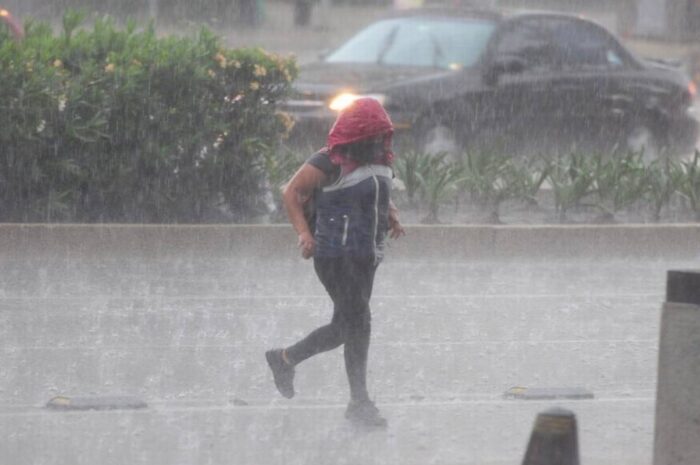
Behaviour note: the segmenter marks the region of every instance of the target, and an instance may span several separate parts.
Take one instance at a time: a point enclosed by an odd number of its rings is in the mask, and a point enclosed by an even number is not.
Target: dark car
[[[696,142],[698,126],[694,113],[695,86],[680,70],[666,64],[638,59],[604,28],[591,21],[557,13],[507,13],[488,11],[433,8],[402,12],[369,25],[319,62],[302,66],[293,97],[282,106],[297,122],[295,139],[317,145],[334,120],[337,112],[358,96],[374,96],[386,106],[397,128],[397,137],[421,151],[447,151],[492,146],[523,153],[569,150],[610,150],[621,147],[655,153],[664,148],[673,153],[691,152]]]

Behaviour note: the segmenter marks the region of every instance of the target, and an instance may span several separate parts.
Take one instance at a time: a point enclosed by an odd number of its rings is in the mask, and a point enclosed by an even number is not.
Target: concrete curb
[[[411,225],[406,227],[407,236],[397,241],[390,241],[388,256],[406,259],[443,259],[448,260],[485,259],[620,258],[642,258],[687,259],[700,256],[700,224],[675,224],[671,225],[555,225],[481,226],[467,225],[435,226]],[[148,257],[195,255],[223,257],[254,257],[260,259],[288,259],[297,257],[296,236],[290,225],[128,225],[106,224],[0,224],[0,258],[19,258],[36,255],[67,258],[90,255],[117,254]]]

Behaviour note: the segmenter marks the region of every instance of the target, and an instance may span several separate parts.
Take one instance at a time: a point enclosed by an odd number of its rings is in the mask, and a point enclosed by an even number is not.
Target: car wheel
[[[662,148],[659,139],[653,131],[646,124],[639,124],[634,126],[633,126],[627,135],[626,142],[627,149],[636,152],[643,152],[643,160],[646,162],[650,162],[659,158]]]
[[[461,155],[462,149],[461,145],[458,141],[451,129],[443,125],[435,125],[421,132],[417,149],[425,153],[435,154],[440,153],[446,153],[454,159],[458,159]]]

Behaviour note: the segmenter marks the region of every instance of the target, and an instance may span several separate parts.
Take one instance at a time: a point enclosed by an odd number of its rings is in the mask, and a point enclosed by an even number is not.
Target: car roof
[[[464,18],[473,18],[486,19],[496,21],[502,20],[504,16],[501,12],[496,10],[467,7],[455,7],[445,6],[431,6],[422,7],[393,11],[384,15],[384,19],[393,18],[412,18],[414,17],[447,19]]]
[[[422,7],[400,10],[396,10],[384,15],[383,19],[400,18],[425,18],[448,19],[472,18],[490,20],[496,22],[501,22],[518,18],[560,18],[575,19],[590,23],[597,24],[596,22],[583,16],[572,14],[546,10],[526,9],[511,9],[499,8],[497,9],[468,4],[458,7],[435,4]]]

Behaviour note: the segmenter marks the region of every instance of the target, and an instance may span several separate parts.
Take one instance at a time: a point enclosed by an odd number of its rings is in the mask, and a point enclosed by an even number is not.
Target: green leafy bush
[[[650,176],[652,172],[643,162],[643,152],[628,151],[624,152],[618,152],[607,155],[596,153],[592,158],[594,165],[594,186],[598,201],[596,205],[603,213],[603,219],[610,221],[614,220],[617,212],[643,199],[651,187]]]
[[[410,206],[416,207],[418,195],[424,183],[423,174],[427,172],[430,166],[432,154],[427,153],[414,150],[407,150],[398,157],[394,166],[398,177],[401,181],[405,189],[407,198]]]
[[[463,179],[464,167],[460,164],[449,160],[447,153],[429,154],[428,163],[424,168],[420,174],[421,184],[421,192],[428,205],[428,214],[423,220],[424,223],[439,223],[438,213],[441,204],[447,200],[451,195],[457,192],[459,184]]]
[[[655,160],[647,166],[647,178],[649,183],[645,198],[650,205],[652,213],[652,220],[655,222],[660,222],[662,209],[670,204],[673,198],[680,190],[684,182],[684,175],[681,162],[671,158],[665,157],[664,158]]]
[[[463,180],[464,166],[460,163],[450,160],[448,154],[444,152],[438,153],[431,153],[409,150],[398,157],[394,166],[399,180],[406,195],[410,207],[415,208],[419,206],[419,201],[427,206],[427,215],[422,221],[426,223],[439,223],[438,213],[441,205],[457,192],[460,184]]]
[[[567,213],[572,207],[580,206],[583,200],[595,191],[595,162],[592,155],[578,152],[572,152],[566,156],[560,156],[553,161],[547,179],[550,183],[554,199],[556,213],[560,222],[565,222]]]
[[[195,38],[157,37],[152,27],[139,31],[133,23],[120,31],[108,20],[98,20],[90,30],[77,29],[82,19],[76,12],[65,15],[63,33],[56,37],[46,24],[27,24],[27,37],[23,42],[4,41],[0,47],[0,221],[87,221],[148,222],[241,221],[255,214],[261,206],[266,151],[272,149],[287,129],[287,120],[276,113],[275,103],[286,95],[296,72],[295,62],[256,49],[226,50],[215,36],[203,29]]]
[[[473,150],[466,153],[465,162],[465,175],[463,183],[473,201],[483,209],[488,210],[488,223],[500,223],[499,210],[501,203],[515,195],[516,185],[513,183],[516,171],[512,156],[505,151],[495,148],[490,150],[486,149]]]
[[[693,158],[689,160],[681,162],[683,175],[679,189],[682,195],[688,200],[690,207],[694,213],[696,221],[700,221],[700,152],[696,148]]]

